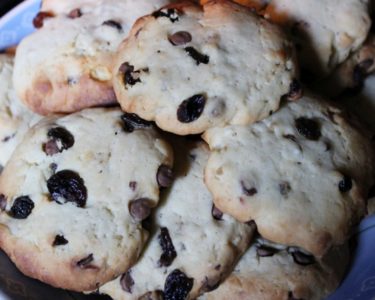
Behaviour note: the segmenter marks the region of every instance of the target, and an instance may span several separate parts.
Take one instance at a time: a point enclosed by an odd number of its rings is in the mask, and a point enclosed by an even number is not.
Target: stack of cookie
[[[0,58],[1,134],[0,163],[4,166],[0,178],[0,246],[24,274],[60,288],[81,292],[105,294],[115,299],[171,300],[198,299],[323,299],[335,290],[345,275],[349,260],[348,241],[355,227],[366,214],[367,195],[375,179],[375,156],[370,133],[354,118],[301,83],[300,69],[313,87],[318,82],[340,82],[340,89],[360,85],[365,75],[373,70],[372,37],[367,38],[371,23],[369,1],[341,0],[340,5],[331,0],[269,1],[246,1],[212,0],[199,3],[162,0],[64,0],[44,0],[41,11],[33,21],[37,31],[21,42],[14,58],[4,55]],[[345,80],[360,71],[360,80]]]

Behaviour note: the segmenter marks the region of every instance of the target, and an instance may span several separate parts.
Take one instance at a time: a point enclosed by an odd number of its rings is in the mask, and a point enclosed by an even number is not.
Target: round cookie
[[[259,13],[262,13],[270,1],[271,0],[231,0],[234,2],[247,7],[254,10]],[[212,0],[200,0],[200,4],[203,5]]]
[[[0,173],[16,147],[20,142],[28,129],[41,118],[28,110],[16,96],[14,91],[12,82],[13,66],[13,56],[4,54],[0,54]]]
[[[251,126],[233,126],[211,129],[204,134],[204,138],[209,144],[212,151],[205,170],[205,183],[214,196],[215,203],[218,208],[244,222],[255,220],[261,235],[274,242],[301,247],[321,258],[331,246],[342,244],[349,236],[354,225],[358,223],[365,214],[365,201],[368,191],[374,180],[374,170],[375,162],[373,146],[368,135],[352,119],[346,119],[343,112],[320,99],[309,94],[298,101],[286,105],[270,117]]]
[[[203,169],[208,157],[209,152],[206,145],[201,142],[190,146],[186,145],[179,148],[176,173],[177,177],[171,189],[164,194],[165,200],[157,210],[154,222],[154,235],[145,249],[139,261],[122,276],[100,288],[100,292],[107,294],[117,300],[126,299],[157,299],[163,295],[165,299],[194,299],[199,295],[211,290],[230,274],[237,261],[247,248],[255,230],[255,226],[251,224],[241,224],[230,217],[213,208],[212,198],[203,181]]]
[[[170,2],[166,0],[136,0],[85,0],[71,1],[46,1],[42,8],[49,10],[40,12],[34,19],[34,25],[40,29],[23,40],[17,49],[14,73],[14,84],[17,94],[32,110],[45,115],[56,112],[74,112],[85,108],[116,103],[116,99],[112,85],[112,70],[113,57],[120,43],[127,35],[132,25],[138,18],[159,8]]]
[[[137,259],[148,237],[148,232],[142,228],[142,220],[146,218],[159,201],[159,186],[167,186],[171,182],[170,171],[172,160],[172,150],[151,125],[135,116],[123,113],[118,109],[89,109],[81,112],[60,118],[56,117],[46,118],[32,128],[14,153],[0,178],[0,245],[20,270],[27,275],[57,287],[78,291],[93,290],[127,270]]]
[[[124,111],[136,113],[146,120],[154,120],[161,129],[182,135],[200,133],[212,127],[229,124],[248,124],[266,117],[272,112],[278,109],[280,100],[283,96],[293,101],[301,96],[301,88],[296,78],[296,63],[294,57],[294,49],[281,29],[253,13],[245,7],[223,0],[209,2],[202,7],[189,2],[170,5],[137,21],[128,37],[120,46],[114,66],[114,88],[119,101]]]
[[[281,245],[273,244],[263,240],[259,240],[250,247],[250,248],[241,259],[234,271],[219,288],[205,295],[199,300],[242,300],[246,299],[257,300],[303,299],[316,300],[324,299],[337,288],[343,277],[349,262],[349,258],[348,247],[344,246],[332,249],[321,261],[317,261],[295,248],[289,248]]]
[[[371,20],[369,14],[369,0],[360,1],[356,0],[272,0],[266,9],[265,16],[274,22],[288,28],[296,44],[301,68],[305,69],[306,73],[318,78],[328,74],[338,65],[348,58],[349,54],[358,49],[365,40],[371,25]]]

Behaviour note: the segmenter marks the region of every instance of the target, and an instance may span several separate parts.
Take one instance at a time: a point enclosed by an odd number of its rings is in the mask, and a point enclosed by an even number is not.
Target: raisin
[[[113,20],[108,20],[106,21],[105,21],[101,24],[103,25],[112,27],[116,29],[120,32],[122,31],[122,27],[121,24]]]
[[[129,211],[131,215],[135,220],[139,222],[144,220],[148,218],[151,213],[151,209],[153,206],[151,200],[150,200],[146,198],[139,198],[141,199],[134,200],[129,203]]]
[[[136,181],[133,181],[129,182],[129,188],[133,191],[135,191],[137,187],[137,182]]]
[[[141,129],[150,127],[151,125],[152,127],[152,122],[147,121],[140,118],[138,115],[130,113],[125,113],[121,116],[121,120],[123,121],[123,127],[125,131],[126,132],[130,133],[137,129]]]
[[[94,259],[93,254],[91,253],[86,257],[78,261],[76,264],[79,268],[84,269],[97,269],[99,268],[91,264],[91,263]]]
[[[26,219],[31,213],[34,207],[34,202],[28,197],[30,196],[20,196],[15,199],[13,204],[10,210],[9,215],[14,218],[19,219]]]
[[[170,273],[167,277],[165,282],[164,291],[164,300],[185,300],[187,297],[193,286],[194,279],[188,277],[182,272],[178,269],[176,269]]]
[[[300,82],[295,79],[291,82],[288,93],[286,96],[287,100],[291,101],[295,101],[301,98],[303,94],[303,90],[301,85]]]
[[[69,131],[62,127],[56,127],[50,129],[47,134],[48,138],[50,139],[47,143],[43,145],[43,149],[46,154],[50,156],[68,149],[72,147],[73,146],[75,141],[73,136]]]
[[[206,97],[205,96],[201,94],[197,94],[183,101],[180,105],[177,111],[177,118],[180,122],[185,123],[190,123],[198,119],[201,115],[204,109],[206,101]]]
[[[200,63],[204,64],[208,64],[209,62],[209,56],[202,54],[195,49],[196,48],[190,47],[186,47],[185,50],[189,55],[190,56],[195,60],[197,65],[201,64]]]
[[[73,202],[79,207],[85,207],[87,198],[87,189],[84,184],[84,180],[76,172],[68,170],[64,170],[58,172],[50,177],[47,181],[47,187],[51,196],[53,200],[60,204],[68,202]]]
[[[256,251],[258,256],[261,257],[270,257],[279,252],[279,250],[265,245],[258,245]]]
[[[7,201],[7,199],[5,195],[1,194],[0,195],[0,210],[3,211],[6,209]]]
[[[51,12],[42,12],[44,11],[40,12],[34,17],[33,22],[34,27],[38,29],[39,28],[43,27],[45,19],[54,17],[54,14]]]
[[[298,133],[305,137],[306,139],[315,141],[319,139],[321,136],[320,126],[318,122],[314,120],[308,118],[302,117],[299,118],[295,120],[295,125],[298,131]]]
[[[224,212],[220,211],[213,203],[211,213],[213,218],[216,220],[221,221],[223,216],[223,213]]]
[[[173,261],[177,256],[175,249],[167,228],[163,227],[158,237],[159,243],[162,249],[163,253],[162,253],[160,258],[158,264],[161,267],[167,267],[171,265]]]
[[[242,190],[244,194],[245,195],[251,197],[258,193],[257,189],[254,187],[250,187],[250,188],[246,186],[246,185],[242,180],[241,183]]]
[[[156,179],[157,177],[157,182],[159,186],[159,187],[166,188],[171,186],[173,182],[174,176],[172,169],[168,166],[164,165],[161,165],[158,169]]]
[[[120,280],[120,284],[122,288],[125,292],[132,293],[132,288],[134,285],[134,281],[131,275],[131,270],[128,270],[127,272],[122,275]]]
[[[310,265],[315,263],[315,260],[313,256],[302,252],[297,250],[292,250],[288,249],[291,254],[295,263],[300,265],[305,266]]]
[[[82,13],[80,9],[78,7],[77,9],[73,9],[68,15],[69,18],[73,19],[80,18],[82,15]]]
[[[56,235],[52,245],[52,246],[56,247],[55,246],[65,245],[68,244],[68,239],[67,241],[63,235]]]
[[[175,46],[178,46],[183,45],[189,43],[192,39],[192,37],[190,33],[186,31],[179,31],[169,36],[168,39],[171,44]]]
[[[348,176],[345,175],[343,179],[340,181],[338,185],[340,192],[345,193],[351,190],[352,188],[352,179]]]
[[[165,17],[169,18],[169,20],[173,23],[177,21],[179,21],[179,14],[177,10],[173,9],[169,8],[171,9],[162,9],[153,13],[152,16],[156,18],[156,19],[161,17]]]
[[[125,62],[120,66],[119,71],[120,73],[124,74],[123,76],[123,80],[126,88],[127,84],[128,85],[132,86],[136,84],[136,83],[140,83],[141,81],[139,77],[140,71],[135,71],[135,68],[127,62]]]

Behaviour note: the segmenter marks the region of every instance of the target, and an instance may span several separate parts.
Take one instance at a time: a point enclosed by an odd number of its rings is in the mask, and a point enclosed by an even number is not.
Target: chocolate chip
[[[130,133],[137,129],[142,129],[147,128],[152,126],[152,122],[150,122],[140,118],[138,115],[130,113],[124,113],[121,117],[122,122],[123,120],[123,127],[125,131],[126,132]]]
[[[201,115],[204,109],[206,101],[206,97],[205,96],[201,94],[197,94],[183,101],[180,105],[177,111],[177,118],[180,122],[185,123],[190,123],[198,119]]]
[[[64,170],[58,172],[50,177],[47,181],[47,187],[51,196],[53,200],[60,204],[65,204],[63,203],[70,202],[75,203],[79,207],[85,207],[86,202],[87,198],[87,189],[84,184],[84,180],[80,177],[78,173],[68,170]]]
[[[209,62],[209,56],[202,54],[195,49],[196,48],[190,47],[186,47],[185,50],[189,55],[190,56],[195,60],[197,65],[201,64],[200,63],[204,64],[208,64]]]
[[[62,127],[54,127],[49,130],[47,134],[48,138],[50,139],[47,143],[43,145],[43,149],[46,154],[50,156],[61,152],[70,148],[74,145],[74,137],[69,131]]]
[[[103,25],[112,27],[116,29],[120,32],[122,31],[122,27],[121,24],[113,20],[108,20],[106,21],[105,21],[101,24]]]
[[[169,20],[173,23],[177,21],[179,21],[179,14],[177,10],[173,9],[169,8],[171,9],[162,9],[153,13],[152,16],[156,18],[156,19],[161,17],[165,17],[169,18]]]
[[[164,287],[164,300],[181,300],[186,299],[193,286],[194,279],[193,278],[189,278],[182,272],[178,269],[176,269],[173,271],[167,276]]]
[[[84,269],[97,269],[98,267],[91,265],[91,263],[94,259],[93,254],[89,254],[88,256],[78,261],[76,264],[79,268]]]
[[[80,9],[78,7],[77,9],[73,9],[68,15],[69,18],[73,19],[80,18],[82,15],[82,13]]]
[[[318,122],[312,119],[302,117],[299,118],[295,120],[295,125],[298,131],[298,133],[305,137],[306,139],[315,141],[319,139],[321,136],[320,126]]]
[[[0,210],[3,211],[6,209],[7,201],[7,199],[5,195],[1,194],[0,195]]]
[[[287,96],[286,94],[286,99],[290,101],[295,101],[299,99],[303,96],[303,90],[301,85],[299,81],[295,79],[291,82]]]
[[[289,249],[289,254],[290,252],[292,256],[295,263],[301,265],[305,266],[310,265],[315,263],[315,260],[313,256],[311,255],[306,254],[300,251],[293,249]]]
[[[150,200],[146,198],[139,198],[141,199],[134,200],[130,202],[129,207],[129,211],[131,215],[135,220],[139,222],[145,220],[151,213],[151,209],[153,206],[151,200]]]
[[[188,43],[191,42],[192,38],[191,34],[189,32],[185,31],[179,31],[169,36],[168,39],[171,44],[175,46],[180,46]]]
[[[282,182],[280,183],[279,184],[279,189],[280,193],[282,196],[286,196],[290,193],[291,189],[291,187],[289,183],[290,182]]]
[[[338,185],[340,192],[345,193],[351,190],[352,188],[352,179],[348,176],[345,175],[341,181],[340,181]]]
[[[212,217],[216,220],[221,221],[223,216],[223,212],[221,211],[213,204],[212,207],[211,214],[212,212]]]
[[[241,181],[241,184],[242,190],[244,194],[245,195],[250,197],[254,196],[258,192],[256,188],[254,187],[247,187],[245,183],[243,182],[245,181]]]
[[[9,213],[10,216],[16,219],[26,219],[31,213],[34,207],[34,202],[28,197],[30,196],[21,196],[17,198],[14,201]]]
[[[293,292],[289,291],[288,296],[288,300],[305,300],[302,298],[295,298]]]
[[[163,164],[158,168],[157,175],[157,182],[159,186],[159,187],[164,188],[170,187],[171,186],[173,182],[174,176],[172,169],[170,167]]]
[[[159,267],[167,267],[171,265],[173,261],[177,256],[177,254],[169,233],[168,229],[164,227],[160,228],[160,233],[158,237],[159,243],[163,251],[160,258],[158,262]]]
[[[127,61],[120,66],[119,71],[120,73],[124,74],[123,80],[126,88],[128,85],[133,86],[137,83],[141,82],[141,81],[139,77],[140,71],[135,71],[134,66],[130,65]]]
[[[54,247],[62,245],[64,245],[68,244],[68,239],[67,241],[63,235],[56,235],[52,245]]]
[[[131,275],[131,270],[128,270],[127,272],[122,275],[120,280],[120,284],[122,288],[125,292],[132,293],[132,289],[134,285],[134,281]]]
[[[135,191],[137,187],[137,182],[136,181],[133,181],[129,182],[129,188],[133,191]]]
[[[258,245],[256,251],[258,256],[261,257],[270,257],[279,252],[279,250],[265,245]]]
[[[43,27],[45,19],[54,17],[54,14],[51,12],[42,12],[44,11],[40,12],[35,16],[33,20],[33,24],[35,28],[39,28]]]

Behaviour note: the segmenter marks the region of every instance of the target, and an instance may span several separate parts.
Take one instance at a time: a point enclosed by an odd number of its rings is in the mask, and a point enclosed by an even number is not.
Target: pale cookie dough
[[[246,253],[241,259],[231,276],[217,289],[198,300],[291,300],[295,299],[318,300],[324,299],[336,289],[343,278],[349,262],[349,258],[348,247],[344,246],[332,249],[322,260],[317,261],[312,257],[296,249],[266,242],[262,240],[258,240]]]
[[[198,296],[213,289],[230,274],[239,258],[247,248],[255,230],[254,224],[241,224],[228,215],[224,215],[213,207],[212,197],[203,182],[203,169],[208,157],[209,152],[207,146],[202,143],[191,146],[185,145],[185,150],[180,147],[178,159],[176,173],[177,177],[170,191],[166,191],[164,202],[156,212],[153,236],[139,261],[122,276],[100,288],[100,292],[110,295],[115,300],[157,299],[163,295],[165,299],[194,299]]]
[[[209,2],[202,7],[189,2],[173,4],[153,14],[140,19],[136,22],[127,40],[120,46],[113,71],[115,92],[124,111],[136,113],[145,119],[155,121],[160,128],[180,135],[200,133],[212,127],[229,124],[248,124],[264,118],[279,108],[280,99],[284,96],[292,101],[298,99],[302,92],[301,87],[296,79],[297,75],[293,47],[281,29],[253,13],[245,7],[223,0]]]
[[[351,119],[347,119],[343,111],[309,94],[296,102],[290,103],[270,117],[251,126],[232,126],[212,129],[206,132],[204,136],[212,151],[205,170],[205,183],[213,194],[215,203],[218,208],[244,222],[255,220],[261,235],[270,240],[282,244],[300,247],[321,258],[331,246],[344,243],[350,235],[354,225],[358,224],[365,213],[367,192],[374,181],[374,169],[375,165],[374,150],[369,134]]]
[[[4,54],[0,54],[0,173],[12,154],[17,145],[21,142],[28,129],[41,118],[27,109],[17,97],[15,94],[12,82],[13,66],[13,56]]]
[[[369,14],[369,0],[272,0],[266,9],[265,16],[274,22],[283,26],[290,30],[291,35],[295,41],[301,66],[308,73],[312,73],[314,77],[321,77],[328,74],[338,65],[348,58],[349,54],[358,49],[366,39],[371,24],[371,20]]]
[[[118,109],[88,109],[81,112],[60,118],[56,117],[46,118],[32,128],[17,149],[0,177],[0,246],[25,275],[38,279],[53,286],[76,291],[93,290],[124,272],[136,262],[147,240],[148,232],[143,229],[141,222],[159,202],[159,186],[166,186],[171,183],[170,170],[172,162],[172,150],[151,125],[132,115],[125,115]]]
[[[138,18],[155,10],[168,3],[168,0],[91,0],[71,1],[46,1],[44,8],[50,10],[40,12],[34,20],[34,25],[41,28],[23,40],[17,49],[14,74],[14,84],[17,94],[32,110],[45,115],[56,112],[70,113],[88,107],[113,104],[117,102],[112,85],[112,68],[113,56],[122,40],[127,36],[132,25]]]

